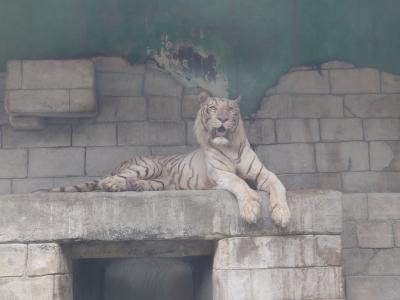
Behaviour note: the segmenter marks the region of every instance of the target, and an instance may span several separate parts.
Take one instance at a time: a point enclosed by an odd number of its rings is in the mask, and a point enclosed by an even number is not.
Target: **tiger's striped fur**
[[[260,199],[257,193],[249,187],[245,180],[254,181],[258,190],[270,192],[270,209],[272,218],[279,226],[286,227],[290,218],[290,214],[286,199],[286,192],[284,186],[274,173],[267,170],[251,148],[246,136],[238,105],[240,99],[232,100],[221,98],[210,97],[204,92],[198,97],[202,103],[196,117],[194,129],[200,148],[186,155],[174,155],[166,157],[146,157],[138,156],[124,162],[108,176],[98,180],[73,186],[52,189],[51,191],[68,192],[83,192],[97,190],[113,192],[124,191],[212,189],[224,189],[233,193],[238,201],[241,216],[249,223],[256,223],[260,214]]]

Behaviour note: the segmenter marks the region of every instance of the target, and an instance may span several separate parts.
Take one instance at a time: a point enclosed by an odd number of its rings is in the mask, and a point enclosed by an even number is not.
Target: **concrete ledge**
[[[237,202],[229,192],[219,190],[217,191],[185,191],[102,193],[40,193],[0,196],[0,242],[58,241],[62,242],[81,241],[116,241],[139,240],[188,239],[217,240],[225,237],[305,234],[340,234],[342,225],[341,193],[334,191],[309,191],[288,193],[288,200],[292,215],[291,224],[285,229],[279,228],[273,224],[268,212],[268,199],[265,192],[263,196],[262,219],[255,225],[247,225],[239,216]]]

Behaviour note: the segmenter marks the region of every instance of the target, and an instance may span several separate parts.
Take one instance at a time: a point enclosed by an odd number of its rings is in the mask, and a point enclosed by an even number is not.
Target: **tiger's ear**
[[[210,95],[206,92],[204,91],[200,93],[198,97],[200,103],[202,103],[206,101],[209,97]]]
[[[241,100],[241,96],[239,96],[235,99],[233,100],[238,104],[239,104]]]

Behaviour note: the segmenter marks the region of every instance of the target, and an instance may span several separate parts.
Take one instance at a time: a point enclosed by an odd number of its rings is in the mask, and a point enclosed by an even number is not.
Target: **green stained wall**
[[[6,61],[10,59],[68,58],[85,57],[96,55],[117,55],[126,57],[132,62],[144,61],[148,55],[148,50],[160,50],[163,35],[167,35],[171,42],[187,42],[218,56],[219,68],[227,75],[230,84],[229,89],[232,96],[241,94],[244,100],[241,108],[248,114],[256,110],[264,91],[275,84],[280,76],[293,66],[307,64],[317,65],[328,60],[337,59],[352,63],[358,66],[368,66],[400,74],[400,1],[394,0],[205,0],[0,0],[0,70],[4,72]]]

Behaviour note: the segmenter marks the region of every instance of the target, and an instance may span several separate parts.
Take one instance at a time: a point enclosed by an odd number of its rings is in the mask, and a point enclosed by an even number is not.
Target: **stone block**
[[[392,224],[388,222],[372,221],[364,221],[356,224],[357,236],[360,248],[390,248],[394,246],[394,240],[393,233]]]
[[[346,280],[346,285],[347,299],[356,300],[398,300],[400,293],[400,276],[349,276]]]
[[[134,156],[150,156],[150,151],[148,147],[88,147],[86,151],[86,171],[87,175],[92,176],[104,176],[110,173],[114,169],[119,166],[122,161],[129,159]]]
[[[400,221],[395,221],[393,224],[394,233],[395,239],[395,243],[396,247],[400,247]]]
[[[152,95],[157,96],[168,96],[181,98],[183,88],[176,80],[165,71],[159,70],[152,68],[148,68],[145,73],[144,92],[146,96]]]
[[[148,96],[148,117],[150,120],[169,121],[177,121],[181,120],[181,99],[176,97],[156,96]]]
[[[310,236],[297,236],[295,237],[247,237],[229,238],[218,241],[214,258],[214,269],[236,269],[260,269],[283,268],[289,268],[306,267],[318,265],[316,260],[315,239]],[[319,259],[318,263],[322,263]]]
[[[150,146],[173,145],[185,145],[185,124],[182,122],[132,122],[128,123],[122,123],[118,124],[118,145],[146,145]]]
[[[255,115],[259,118],[338,118],[343,117],[343,97],[339,96],[325,95],[274,95],[264,98],[261,104],[261,107]]]
[[[84,156],[85,152],[83,148],[38,148],[38,149],[29,149],[29,167],[28,173],[30,177],[55,177],[76,176],[80,176],[84,175]]]
[[[358,247],[357,236],[356,226],[356,222],[352,221],[345,221],[343,224],[342,240],[342,244],[344,249],[349,248],[354,248]]]
[[[340,235],[319,235],[315,237],[315,259],[314,266],[341,266],[342,248],[341,238]]]
[[[334,198],[332,197],[328,202],[326,197],[322,196],[325,193],[322,191],[317,191],[314,195],[314,199],[312,199],[313,209],[313,230],[317,232],[336,233],[342,233],[342,221],[343,219],[341,194],[339,194]]]
[[[27,251],[27,246],[23,244],[0,244],[0,277],[17,276],[22,276],[25,271],[25,266]]]
[[[185,91],[184,94],[182,98],[182,117],[184,118],[191,119],[195,119],[195,118],[200,107],[200,102],[198,96],[198,94],[185,94]]]
[[[94,65],[95,63],[95,68],[97,72],[107,72],[124,73],[143,74],[145,71],[145,64],[130,64],[126,59],[119,57],[110,57],[101,56],[93,58]]]
[[[21,89],[22,87],[22,61],[20,60],[12,60],[7,62],[7,69],[6,86],[6,90],[17,89]]]
[[[366,272],[367,275],[377,275],[384,276],[393,275],[400,276],[400,263],[399,265],[400,257],[400,248],[393,248],[391,249],[383,249],[375,250],[373,256],[369,258],[370,259],[364,262],[367,267]]]
[[[355,67],[354,65],[342,61],[334,60],[336,61],[331,61],[324,63],[321,65],[321,69],[351,69]]]
[[[0,178],[21,178],[26,177],[27,173],[28,157],[27,150],[23,149],[4,149],[0,151]]]
[[[344,103],[345,107],[352,116],[363,118],[370,118],[391,117],[396,118],[400,117],[400,94],[391,94],[387,95],[383,94],[365,94],[363,95],[345,95],[344,99]]]
[[[347,172],[342,174],[343,190],[349,193],[370,192],[400,192],[400,172]]]
[[[16,90],[8,91],[6,95],[6,109],[9,113],[22,114],[26,113],[44,116],[51,114],[56,114],[69,113],[69,94],[68,90],[54,89],[49,89],[47,90]]]
[[[270,119],[256,119],[249,121],[245,121],[244,124],[248,140],[252,144],[272,144],[276,142],[275,133],[275,128],[274,121]]]
[[[10,115],[9,118],[9,124],[16,130],[22,130],[26,131],[41,130],[45,128],[45,123],[46,125],[44,118],[31,116],[20,116]]]
[[[370,154],[371,170],[380,171],[400,171],[400,141],[378,141],[376,142],[370,142]]]
[[[147,109],[146,98],[142,97],[103,97],[102,101],[99,104],[99,113],[96,119],[97,122],[104,122],[127,121],[139,121],[147,119]]]
[[[73,300],[73,282],[72,275],[66,274],[68,275],[55,275],[54,278],[54,296],[53,300]]]
[[[97,113],[97,101],[94,89],[74,89],[69,91],[70,95],[69,112],[75,116],[79,115],[86,116],[95,116]]]
[[[368,195],[368,203],[369,219],[374,220],[381,220],[400,219],[400,195],[395,193],[372,193]]]
[[[5,109],[5,106],[4,101],[1,101],[0,104],[0,125],[4,125],[9,123],[9,116]],[[0,98],[3,98],[1,95]]]
[[[277,86],[277,93],[280,94],[288,93],[289,94],[329,94],[330,89],[329,84],[329,76],[327,71],[294,71],[296,72],[291,72],[281,77]]]
[[[366,220],[368,217],[367,194],[345,194],[342,196],[343,206],[343,217],[345,221],[350,220]]]
[[[340,174],[328,173],[303,173],[301,174],[285,174],[279,176],[287,190],[317,189],[341,190],[341,179]]]
[[[362,119],[345,118],[343,119],[320,119],[321,135],[321,139],[324,141],[350,141],[363,140],[363,136]]]
[[[315,171],[314,154],[314,150],[312,145],[308,144],[282,144],[280,145],[258,146],[256,152],[259,157],[266,167],[272,171],[280,174],[285,173],[298,173],[313,172]]]
[[[193,120],[189,120],[187,121],[186,122],[186,143],[189,145],[198,145],[198,143],[194,133],[194,122]]]
[[[369,263],[374,256],[377,250],[371,249],[363,249],[356,248],[352,249],[343,249],[343,267],[344,275],[348,276],[361,275],[367,275],[368,273]],[[381,251],[383,250],[378,250]]]
[[[384,72],[381,72],[381,76],[382,92],[385,93],[399,93],[400,91],[400,76]]]
[[[366,140],[400,140],[400,119],[365,119],[364,122],[365,136]]]
[[[276,127],[278,143],[285,143],[308,142],[314,142],[319,141],[319,127],[318,120],[314,119],[282,119],[276,121]]]
[[[151,148],[151,155],[154,156],[166,156],[178,154],[186,154],[198,148],[195,146],[154,146],[152,147]]]
[[[52,188],[53,186],[53,179],[51,178],[27,178],[23,179],[13,179],[12,182],[12,192],[15,193],[28,193],[33,192],[39,190]]]
[[[369,170],[369,166],[368,143],[364,142],[342,142],[340,143],[324,143],[316,144],[316,160],[318,171],[323,172],[357,171]]]
[[[254,297],[252,290],[252,285],[251,270],[217,270],[213,272],[213,300],[259,300]]]
[[[71,145],[71,129],[69,125],[53,125],[51,126],[39,131],[17,131],[9,126],[3,126],[3,148],[25,148],[48,147],[61,147],[66,146],[66,147]]]
[[[91,60],[25,60],[22,63],[22,89],[63,89],[86,88],[94,88],[94,66]]]
[[[116,137],[116,123],[98,123],[96,124],[86,124],[74,126],[72,132],[72,146],[107,146],[116,145],[117,142]]]
[[[331,90],[333,94],[346,94],[371,93],[380,93],[380,75],[378,70],[367,68],[360,68],[358,69],[336,70],[330,70]]]
[[[11,180],[7,179],[0,179],[0,195],[10,194],[11,192]]]
[[[18,278],[0,278],[0,300],[41,300],[54,300],[53,295],[54,290],[53,288],[54,280],[53,276],[40,276],[42,277]]]
[[[98,94],[102,96],[121,96],[119,97],[141,96],[142,94],[143,78],[142,74],[113,73],[109,72],[102,73],[101,72],[96,74],[97,86]]]
[[[62,251],[59,245],[55,243],[47,243],[43,244],[29,244],[28,247],[27,270],[27,274],[31,276],[43,275],[60,273],[64,270],[61,269],[61,261]]]

